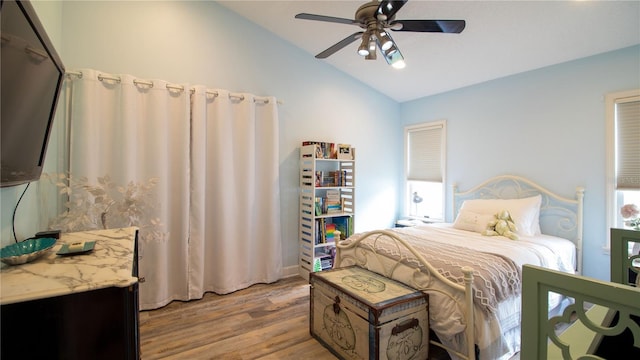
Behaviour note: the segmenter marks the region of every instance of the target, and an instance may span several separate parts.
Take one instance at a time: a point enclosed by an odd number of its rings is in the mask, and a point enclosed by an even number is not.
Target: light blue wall
[[[346,143],[356,148],[357,156],[356,213],[355,226],[357,231],[389,226],[394,222],[397,203],[398,174],[401,170],[402,140],[399,119],[400,104],[353,79],[346,77],[339,71],[213,2],[194,1],[152,2],[123,1],[119,2],[102,1],[96,2],[63,1],[57,3],[62,9],[62,46],[60,52],[67,69],[91,68],[110,73],[127,73],[142,78],[157,78],[178,83],[202,84],[210,87],[275,96],[285,103],[279,107],[280,127],[280,162],[284,266],[296,266],[298,245],[298,148],[303,140],[311,140]],[[5,202],[9,210],[15,203],[13,196]]]
[[[401,118],[404,125],[433,120],[447,119],[447,179],[449,184],[457,183],[461,189],[466,189],[492,176],[503,174],[522,175],[551,190],[567,196],[573,196],[576,186],[585,186],[584,239],[584,275],[609,280],[609,255],[602,251],[606,241],[605,212],[605,110],[604,97],[606,93],[640,87],[640,45],[520,74],[450,92],[405,103],[401,107]]]
[[[606,236],[604,205],[604,93],[640,87],[640,46],[630,48],[521,74],[434,96],[400,104],[356,81],[220,6],[210,2],[36,2],[35,6],[68,69],[87,67],[111,73],[127,73],[144,78],[159,78],[174,82],[199,84],[260,95],[274,95],[285,102],[280,108],[280,161],[284,266],[295,266],[297,262],[297,226],[298,146],[303,139],[351,143],[357,150],[357,202],[356,231],[389,226],[402,209],[399,198],[402,191],[402,125],[445,119],[448,125],[448,183],[456,182],[464,189],[494,175],[508,173],[525,176],[552,190],[570,196],[578,185],[586,187],[584,274],[608,280],[608,256],[602,250]],[[49,200],[31,199],[32,206],[20,207],[18,233],[27,236],[40,229],[30,220],[39,216],[38,204]],[[1,189],[2,213],[2,242],[6,242],[12,210],[21,189]]]

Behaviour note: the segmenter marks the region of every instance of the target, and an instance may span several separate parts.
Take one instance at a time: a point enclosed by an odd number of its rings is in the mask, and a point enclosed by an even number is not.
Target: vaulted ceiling
[[[466,21],[466,28],[459,34],[391,32],[406,61],[405,69],[394,69],[387,64],[381,55],[375,60],[366,60],[357,54],[358,40],[325,59],[314,59],[328,64],[374,88],[399,102],[415,99],[518,73],[638,44],[640,44],[640,1],[431,1],[409,0],[396,15],[396,19],[461,19]],[[361,28],[354,25],[295,19],[296,13],[307,13],[352,19],[357,8],[368,1],[217,1],[222,5],[309,53],[311,58]]]

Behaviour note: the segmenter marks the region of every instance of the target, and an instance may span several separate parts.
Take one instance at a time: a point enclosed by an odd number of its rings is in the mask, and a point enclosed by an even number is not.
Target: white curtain
[[[225,294],[261,282],[272,282],[280,278],[282,270],[278,160],[278,128],[277,105],[275,97],[257,98],[249,94],[232,94],[223,90],[208,90],[203,87],[195,87],[192,97],[192,157],[191,228],[189,273],[190,297],[201,297],[203,292],[210,291]]]
[[[142,309],[160,307],[175,299],[186,299],[188,251],[189,171],[189,91],[168,90],[165,82],[153,79],[153,87],[135,82],[131,75],[105,75],[93,70],[82,69],[82,78],[75,78],[72,89],[70,128],[70,173],[75,177],[86,176],[91,183],[106,175],[110,176],[114,183],[123,186],[131,182],[144,183],[153,178],[159,178],[154,194],[157,213],[151,215],[159,218],[164,236],[160,238],[150,238],[141,232],[139,247],[140,254],[139,275],[143,280],[140,287],[140,305]]]
[[[109,174],[115,184],[144,183],[153,178],[159,179],[153,193],[153,211],[142,221],[158,218],[156,230],[163,235],[140,233],[140,309],[150,309],[163,306],[174,300],[187,300],[199,298],[207,291],[226,293],[260,282],[272,282],[280,278],[282,267],[281,260],[278,161],[278,124],[276,100],[272,98],[256,98],[249,94],[230,94],[222,90],[216,90],[217,97],[203,87],[171,84],[161,80],[139,80],[130,75],[111,75],[88,69],[81,69],[82,76],[71,76],[70,96],[70,173],[77,178],[85,175],[90,182]]]

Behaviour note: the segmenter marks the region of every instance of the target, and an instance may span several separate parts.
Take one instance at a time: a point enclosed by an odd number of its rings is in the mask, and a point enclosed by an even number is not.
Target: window
[[[640,208],[640,89],[606,95],[607,140],[607,227],[624,228],[624,220],[620,212],[621,207],[626,204],[634,204]]]
[[[442,121],[433,122],[410,126],[405,128],[405,172],[406,178],[405,212],[411,218],[422,219],[426,218],[437,219],[444,219],[444,203],[445,145],[446,123]]]

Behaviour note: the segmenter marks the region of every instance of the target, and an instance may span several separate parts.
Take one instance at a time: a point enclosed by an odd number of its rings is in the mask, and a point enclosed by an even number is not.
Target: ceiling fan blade
[[[408,1],[404,0],[402,1],[382,1],[379,6],[376,12],[376,16],[382,15],[386,16],[385,19],[386,20],[392,19],[400,8]]]
[[[425,32],[457,33],[462,32],[466,26],[466,22],[463,20],[399,20],[397,21],[393,21],[390,25],[390,29],[396,31]]]
[[[364,32],[360,31],[352,34],[320,53],[314,56],[319,59],[323,59],[328,57],[348,45],[357,40],[361,38]]]
[[[320,15],[304,13],[300,13],[296,15],[295,14],[295,18],[300,19],[320,21],[347,24],[358,24],[357,22],[351,19],[342,18]]]

